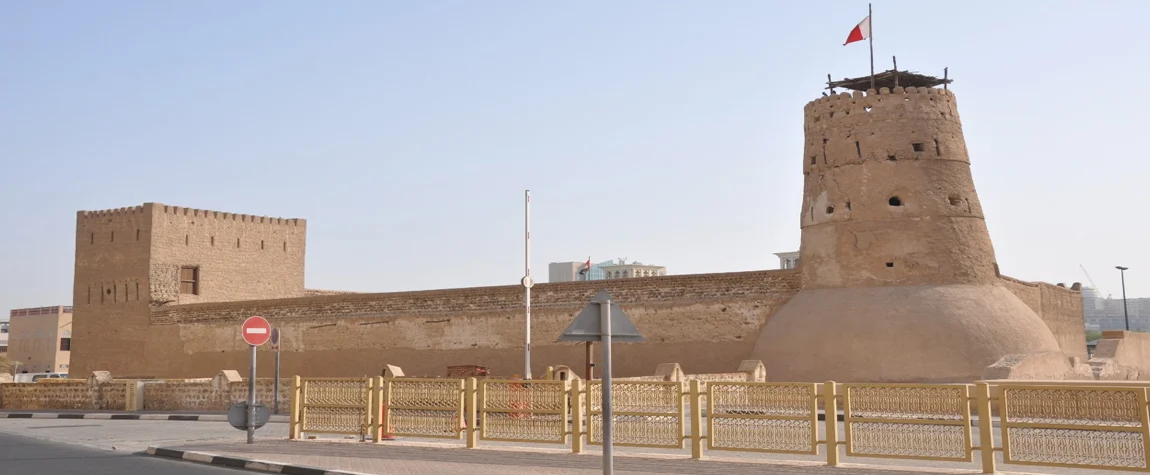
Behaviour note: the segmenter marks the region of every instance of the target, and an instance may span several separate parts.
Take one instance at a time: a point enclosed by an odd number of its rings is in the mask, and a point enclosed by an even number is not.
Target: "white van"
[[[14,376],[14,382],[19,383],[26,383],[37,382],[42,379],[48,378],[49,379],[66,379],[69,375],[66,373],[19,373]]]

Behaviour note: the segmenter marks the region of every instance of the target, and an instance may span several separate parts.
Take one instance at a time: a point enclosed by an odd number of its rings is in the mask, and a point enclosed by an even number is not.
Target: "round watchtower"
[[[899,87],[830,95],[811,102],[805,108],[804,194],[801,215],[800,265],[803,288],[766,323],[751,357],[763,360],[772,381],[909,382],[967,382],[979,379],[985,367],[1010,354],[1060,350],[1047,325],[1026,305],[1000,283],[995,256],[975,188],[954,94],[950,90],[927,87]]]
[[[994,253],[971,176],[969,160],[953,93],[943,89],[910,87],[865,94],[860,91],[829,96],[809,103],[805,109],[805,148],[801,259],[804,289],[888,285],[914,285],[958,283],[987,284],[997,281]]]

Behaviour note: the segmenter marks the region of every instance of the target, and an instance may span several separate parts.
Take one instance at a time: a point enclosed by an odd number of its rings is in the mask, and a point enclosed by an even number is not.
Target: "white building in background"
[[[648,265],[635,261],[627,264],[625,258],[619,258],[616,263],[601,266],[605,279],[614,279],[640,277],[665,276],[667,272],[665,267],[656,265]]]
[[[589,280],[603,280],[636,277],[658,276],[666,275],[666,268],[662,266],[648,265],[637,262],[626,263],[625,259],[617,259],[592,264],[589,273],[581,276],[580,272],[586,265],[586,261],[554,262],[549,264],[549,277],[548,282],[565,282]]]
[[[780,269],[796,269],[799,264],[799,251],[790,252],[774,253],[780,259]]]
[[[1124,330],[1126,327],[1122,296],[1115,298],[1111,296],[1101,297],[1094,288],[1083,287],[1082,292],[1084,317],[1088,329],[1101,331],[1110,330]],[[1150,298],[1127,298],[1126,305],[1129,313],[1130,331],[1150,331]]]

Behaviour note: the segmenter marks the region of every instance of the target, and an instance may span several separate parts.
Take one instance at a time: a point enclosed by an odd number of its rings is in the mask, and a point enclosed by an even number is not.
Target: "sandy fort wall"
[[[475,364],[487,366],[497,375],[523,374],[523,287],[505,286],[414,292],[321,296],[272,300],[166,306],[153,309],[146,353],[148,375],[162,377],[206,373],[221,367],[246,367],[247,349],[237,331],[243,319],[257,314],[268,318],[282,333],[282,363],[285,372],[307,376],[349,376],[378,375],[384,364],[403,366],[408,376],[441,376],[448,365]],[[547,366],[563,364],[582,369],[585,351],[582,344],[556,342],[559,335],[599,289],[609,290],[647,339],[644,343],[617,345],[615,369],[620,376],[642,375],[661,362],[680,360],[683,354],[693,355],[685,368],[699,373],[728,371],[746,357],[768,317],[799,288],[798,272],[789,270],[656,277],[609,281],[537,284],[532,290],[532,374],[543,374]],[[272,357],[260,357],[260,374],[272,371]]]
[[[1063,352],[1069,356],[1077,357],[1084,361],[1089,358],[1086,346],[1085,325],[1081,291],[1040,282],[1028,282],[1001,275],[1001,283],[1036,313],[1050,329]]]
[[[179,304],[298,297],[304,295],[304,262],[306,239],[306,220],[275,218],[154,204],[152,257],[150,275],[152,300],[162,304]],[[180,292],[180,267],[192,267],[197,270],[199,283],[194,294]]]
[[[145,203],[141,206],[77,213],[72,358],[70,372],[81,374],[107,368],[117,368],[117,376],[144,376],[146,348],[149,344],[150,307],[179,303],[295,297],[304,295],[305,220],[274,218],[169,206],[158,203]],[[195,289],[191,292],[180,292],[181,267],[195,268]]]
[[[93,369],[84,364],[95,357],[107,365],[130,370],[142,356],[136,349],[146,346],[150,297],[148,274],[152,234],[151,230],[153,214],[150,205],[101,211],[81,211],[77,213],[73,306],[73,334],[69,372],[75,374],[87,374]]]

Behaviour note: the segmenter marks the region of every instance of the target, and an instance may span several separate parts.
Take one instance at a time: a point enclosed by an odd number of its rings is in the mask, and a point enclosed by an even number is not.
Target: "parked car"
[[[42,379],[48,378],[49,379],[65,379],[68,377],[68,373],[19,373],[14,376],[14,382],[19,383],[26,383],[37,382]]]

